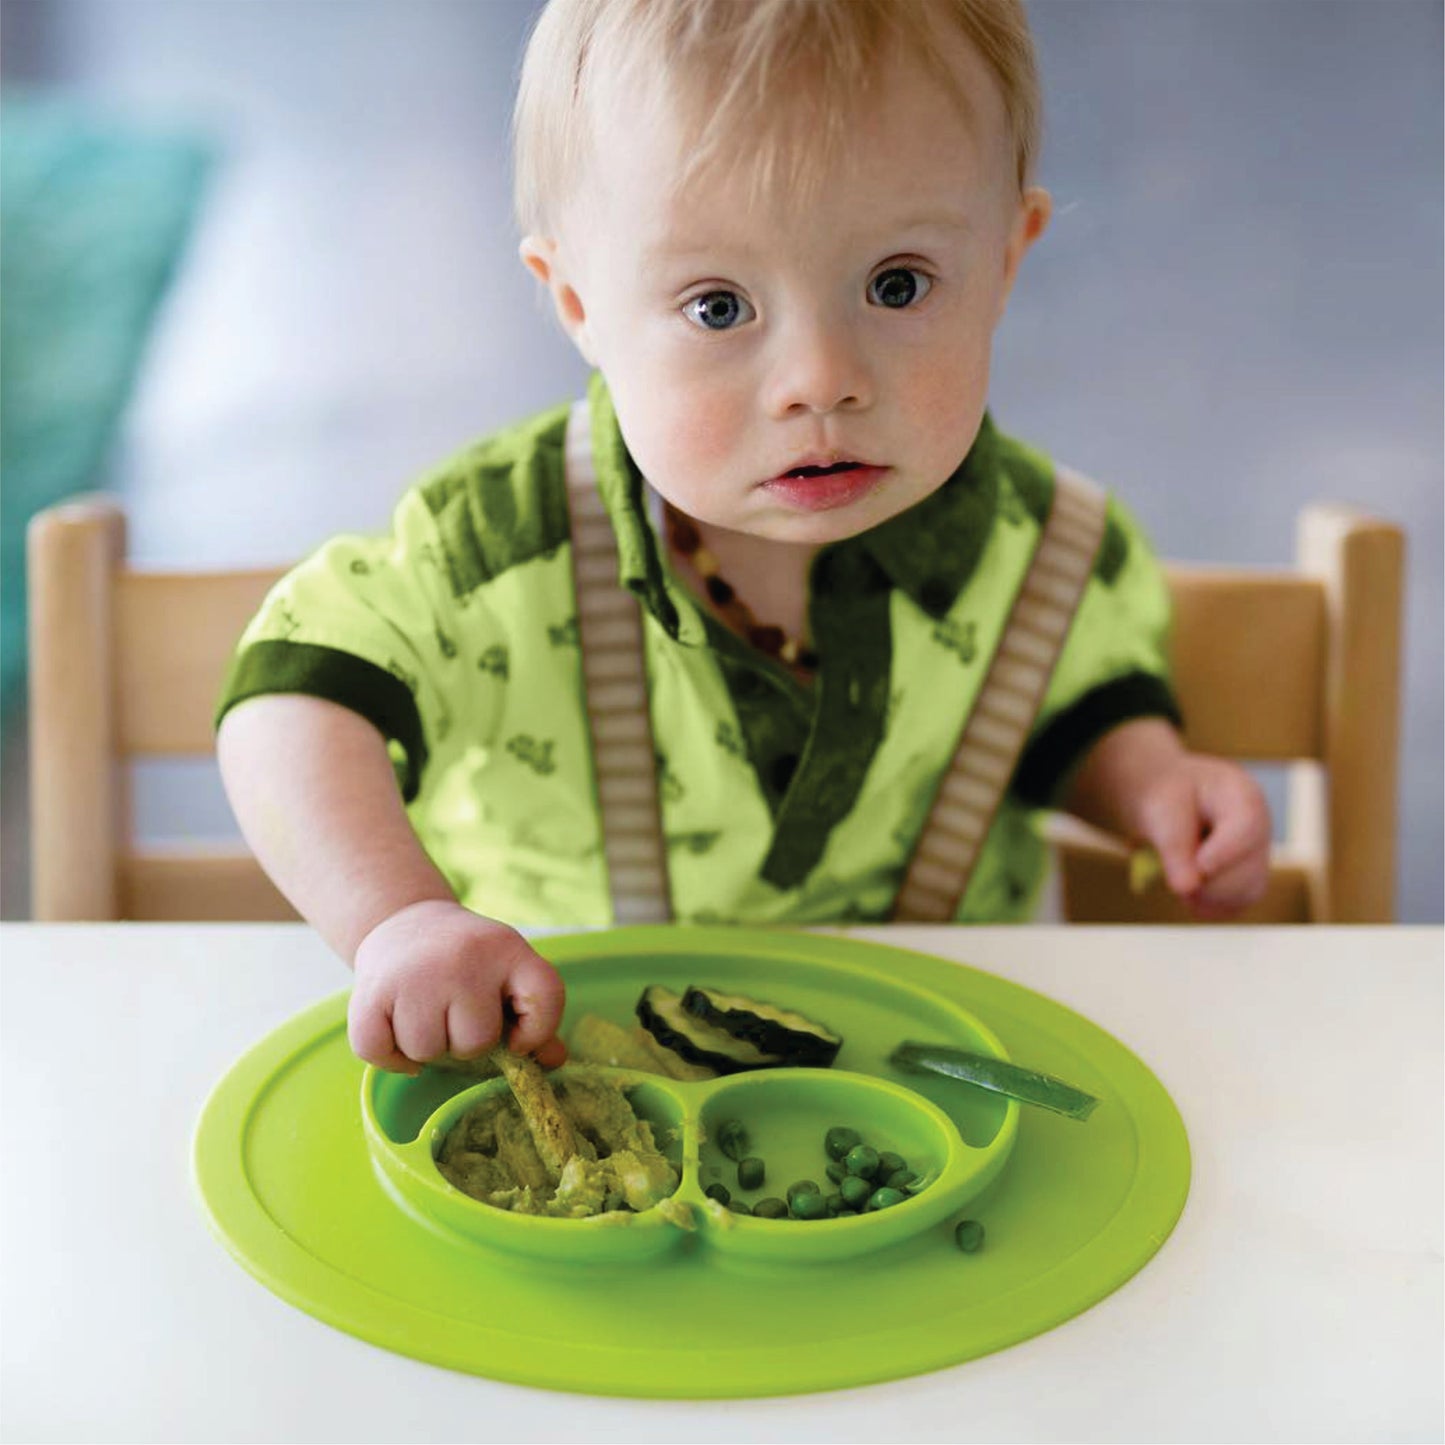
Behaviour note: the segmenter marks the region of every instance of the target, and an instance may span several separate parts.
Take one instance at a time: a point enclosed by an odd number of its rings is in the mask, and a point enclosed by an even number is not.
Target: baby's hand
[[[1242,767],[1220,758],[1184,752],[1175,764],[1152,778],[1144,795],[1135,800],[1134,814],[1138,831],[1157,850],[1168,886],[1201,918],[1216,919],[1232,916],[1260,899],[1267,887],[1271,828],[1267,804],[1260,788]]]
[[[566,1047],[556,1035],[564,1003],[564,985],[555,970],[512,928],[444,900],[425,900],[401,909],[374,927],[361,942],[354,960],[355,983],[349,1006],[349,1040],[357,1056],[382,1068],[416,1075],[422,1064],[448,1053],[460,1059],[479,1057],[503,1037],[505,1011],[516,1019],[506,1041],[513,1052],[534,1054],[548,1067],[565,1060]]]

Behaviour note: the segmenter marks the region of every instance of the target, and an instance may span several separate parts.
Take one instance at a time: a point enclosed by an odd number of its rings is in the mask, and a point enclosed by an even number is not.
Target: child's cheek
[[[975,347],[912,369],[900,388],[899,402],[909,434],[917,439],[921,450],[941,476],[946,475],[964,455],[976,435],[987,400],[988,378],[988,349]]]
[[[744,429],[744,415],[720,387],[681,385],[674,379],[658,376],[643,385],[633,396],[632,423],[625,428],[635,457],[644,473],[684,508],[695,492],[707,490],[708,481],[724,471]]]
[[[714,383],[688,386],[676,399],[670,440],[678,462],[704,474],[710,474],[725,464],[746,430],[746,409],[734,401],[725,386]],[[660,380],[660,386],[667,386],[666,380]]]

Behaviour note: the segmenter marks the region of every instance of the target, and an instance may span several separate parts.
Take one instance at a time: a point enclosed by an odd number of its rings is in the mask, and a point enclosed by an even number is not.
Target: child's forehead
[[[651,244],[679,251],[711,249],[730,238],[738,248],[765,240],[774,226],[827,211],[851,229],[970,225],[981,205],[1007,191],[1013,179],[1013,160],[1001,98],[980,61],[964,79],[967,106],[907,57],[896,57],[853,108],[845,106],[832,136],[819,127],[813,98],[795,91],[735,122],[731,133],[710,128],[708,97],[684,93],[662,81],[619,73],[594,91],[592,176],[598,187],[597,202],[609,209],[624,208],[634,230],[648,232]]]

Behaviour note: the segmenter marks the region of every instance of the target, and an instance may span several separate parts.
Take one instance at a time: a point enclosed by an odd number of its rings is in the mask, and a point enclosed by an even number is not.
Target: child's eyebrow
[[[968,232],[973,229],[972,223],[961,214],[951,213],[934,213],[928,215],[917,217],[904,222],[895,223],[888,229],[908,231],[931,229],[944,229]]]
[[[723,238],[708,242],[693,242],[690,238],[682,241],[660,240],[642,250],[642,260],[647,263],[705,261],[725,253],[746,257],[767,252],[769,247],[755,247],[743,242],[733,242]],[[932,213],[903,221],[884,223],[870,229],[878,236],[934,230],[971,233],[975,227],[968,219],[957,213]]]

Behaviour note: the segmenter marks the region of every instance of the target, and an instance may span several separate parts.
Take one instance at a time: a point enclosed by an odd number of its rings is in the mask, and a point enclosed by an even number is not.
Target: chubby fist
[[[1137,832],[1156,848],[1168,887],[1186,902],[1198,918],[1228,919],[1260,899],[1268,883],[1271,828],[1267,803],[1255,780],[1242,768],[1228,760],[1185,752],[1174,764],[1151,778],[1133,801]]]
[[[564,986],[557,972],[512,928],[469,911],[454,901],[426,900],[405,907],[376,925],[361,942],[354,959],[355,981],[349,1006],[348,1037],[354,1052],[364,1060],[385,1069],[416,1075],[422,1064],[448,1054],[461,1059],[478,1057],[504,1038],[513,1052],[533,1054],[549,1068],[565,1060],[566,1047],[556,1035],[564,1005]]]

